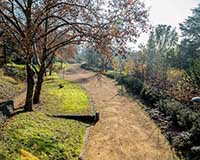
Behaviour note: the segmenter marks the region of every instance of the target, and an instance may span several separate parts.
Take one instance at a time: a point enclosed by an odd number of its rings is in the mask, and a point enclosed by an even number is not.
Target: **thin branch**
[[[20,33],[22,37],[25,37],[25,35],[21,29],[22,28],[19,28],[11,18],[4,14],[2,10],[0,10],[0,14],[7,20],[11,23],[11,26],[12,24],[14,28]]]

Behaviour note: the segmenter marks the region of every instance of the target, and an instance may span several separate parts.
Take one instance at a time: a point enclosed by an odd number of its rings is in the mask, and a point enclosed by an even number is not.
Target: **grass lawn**
[[[61,64],[61,62],[57,62],[53,64],[53,70],[58,71],[61,69],[67,69],[69,65],[65,63]]]
[[[44,85],[42,93],[42,103],[40,106],[42,109],[36,112],[26,113],[22,113],[12,118],[1,128],[0,135],[0,160],[35,160],[30,155],[34,156],[41,160],[77,160],[81,150],[83,143],[84,136],[86,128],[86,124],[71,120],[52,118],[47,116],[46,113],[52,114],[71,113],[85,113],[89,111],[89,98],[85,91],[81,89],[81,87],[73,83],[59,79],[58,75],[54,75],[45,79]],[[65,88],[59,89],[58,84],[62,84]],[[28,159],[21,158],[25,155],[26,158],[26,151]]]
[[[55,74],[51,75],[53,76],[47,76],[43,85],[41,100],[43,101],[42,112],[50,114],[65,114],[69,113],[82,114],[89,114],[90,110],[89,106],[89,102],[90,100],[85,90],[84,90],[78,85],[72,82],[66,81],[61,79]],[[63,88],[59,88],[58,84],[62,84]]]
[[[25,65],[21,64],[9,63],[7,64],[6,65],[6,66],[15,68],[23,70],[25,70]]]

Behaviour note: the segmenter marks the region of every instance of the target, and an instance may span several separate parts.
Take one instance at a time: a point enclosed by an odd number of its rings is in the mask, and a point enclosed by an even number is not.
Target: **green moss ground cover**
[[[88,112],[89,108],[89,100],[88,96],[85,91],[81,89],[81,87],[73,83],[59,79],[59,77],[54,74],[54,75],[45,79],[44,85],[42,93],[42,104],[39,106],[42,108],[40,111],[27,113],[22,113],[13,117],[1,128],[0,135],[0,160],[20,160],[20,151],[23,150],[27,151],[41,160],[77,160],[81,150],[83,142],[85,132],[86,128],[86,124],[71,120],[61,119],[49,117],[45,114],[77,113],[81,113],[80,114]],[[62,84],[65,88],[59,89],[58,84]]]
[[[22,81],[24,81],[26,78],[26,72],[25,65],[21,64],[10,63],[6,65],[7,73],[9,75],[13,77],[16,77],[14,78]]]
[[[23,70],[25,70],[25,65],[21,64],[12,63],[8,63],[7,65],[6,63],[6,66],[15,68]]]
[[[61,64],[61,62],[56,62],[53,64],[53,68],[55,71],[59,71],[61,69],[67,69],[69,65],[66,63]]]
[[[42,91],[42,99],[44,104],[46,104],[42,107],[42,111],[45,113],[52,114],[66,114],[70,113],[83,114],[89,114],[90,109],[89,106],[89,97],[86,92],[85,90],[84,90],[78,85],[72,82],[66,81],[61,79],[55,74],[51,75],[53,76],[47,76],[44,83]],[[63,86],[63,88],[59,88],[59,84]]]

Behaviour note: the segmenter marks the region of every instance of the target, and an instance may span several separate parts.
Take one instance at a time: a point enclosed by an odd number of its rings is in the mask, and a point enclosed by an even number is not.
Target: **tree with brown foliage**
[[[138,0],[110,0],[103,2],[92,0],[78,0],[75,2],[71,0],[5,0],[0,2],[0,15],[5,26],[4,29],[8,32],[15,42],[15,47],[18,51],[19,55],[26,63],[27,81],[27,92],[25,106],[25,111],[32,111],[33,97],[35,84],[34,79],[34,75],[37,74],[37,82],[35,90],[36,99],[34,103],[38,103],[44,75],[46,69],[50,63],[52,58],[59,49],[67,45],[76,45],[89,43],[99,49],[101,54],[106,55],[111,55],[115,48],[118,48],[118,53],[121,54],[126,51],[126,45],[127,41],[135,41],[139,35],[147,29],[148,13],[143,3]],[[35,67],[34,60],[38,63],[39,69]]]

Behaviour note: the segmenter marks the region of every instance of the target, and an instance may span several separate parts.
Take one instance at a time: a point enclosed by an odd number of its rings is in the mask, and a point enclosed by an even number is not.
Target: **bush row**
[[[95,67],[91,66],[86,63],[85,63],[81,65],[81,69],[82,68],[86,70],[90,70],[91,71],[96,72],[100,71],[100,68]]]

